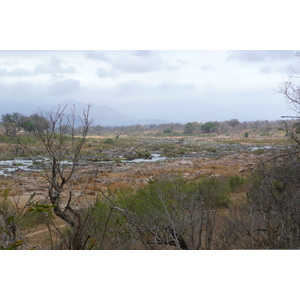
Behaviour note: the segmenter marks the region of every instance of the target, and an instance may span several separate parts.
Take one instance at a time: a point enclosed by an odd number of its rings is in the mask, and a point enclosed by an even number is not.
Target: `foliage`
[[[251,152],[256,155],[260,155],[265,153],[265,149],[258,149]]]
[[[228,121],[228,123],[232,128],[234,130],[236,126],[240,124],[239,120],[237,119],[232,119]]]
[[[206,133],[210,133],[213,129],[215,126],[216,125],[212,122],[206,122],[205,124],[201,125],[201,129]]]
[[[172,129],[171,128],[167,128],[163,130],[163,133],[168,134],[172,133]]]
[[[191,134],[198,130],[200,125],[199,123],[195,122],[189,122],[187,123],[186,123],[184,127],[184,132],[182,133],[187,134]]]
[[[11,114],[7,113],[3,115],[2,116],[1,118],[2,122],[1,123],[4,127],[6,131],[6,135],[15,136],[22,128],[25,116],[19,113],[15,112]]]
[[[23,211],[19,211],[17,207],[15,207],[14,203],[9,198],[10,193],[10,189],[0,190],[0,250],[15,250],[22,247],[24,243],[24,237],[20,232],[18,224],[23,217]]]
[[[114,144],[114,140],[110,138],[106,139],[103,143],[107,144],[112,145]]]
[[[150,185],[140,189],[138,191],[127,189],[118,192],[115,206],[118,207],[120,214],[125,218],[133,236],[137,237],[136,244],[139,240],[145,249],[150,249],[155,248],[159,245],[170,246],[174,246],[179,249],[210,249],[214,230],[214,223],[218,210],[222,207],[227,207],[229,203],[227,195],[228,188],[226,184],[223,180],[213,178],[191,183],[186,182],[181,176],[174,177],[163,177],[151,183]]]
[[[276,249],[295,249],[300,247],[300,222],[298,217],[300,213],[300,190],[299,186],[300,178],[299,172],[300,164],[297,156],[292,155],[290,158],[286,158],[284,162],[280,163],[275,160],[271,165],[262,165],[253,178],[250,188],[249,194],[249,203],[251,207],[252,217],[255,221],[256,230],[253,237],[260,243],[260,247]]]
[[[231,191],[235,191],[236,190],[244,184],[244,178],[237,175],[230,177],[229,180],[229,186]]]

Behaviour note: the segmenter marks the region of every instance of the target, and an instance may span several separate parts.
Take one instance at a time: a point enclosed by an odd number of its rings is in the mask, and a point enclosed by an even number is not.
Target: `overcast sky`
[[[1,112],[12,103],[22,103],[36,108],[43,105],[60,103],[66,101],[78,101],[99,106],[106,105],[126,115],[141,119],[161,119],[174,122],[203,121],[219,121],[235,118],[242,120],[275,120],[286,114],[291,114],[283,96],[276,93],[277,85],[286,79],[292,66],[296,64],[295,51],[262,50],[258,51],[207,51],[174,51],[121,50],[111,51],[0,51],[0,90]],[[14,111],[18,111],[17,105]]]

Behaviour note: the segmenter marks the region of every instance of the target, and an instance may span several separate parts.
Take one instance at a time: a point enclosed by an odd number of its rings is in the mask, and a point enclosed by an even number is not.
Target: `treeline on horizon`
[[[189,122],[185,124],[177,123],[156,124],[144,125],[139,124],[127,126],[91,126],[89,129],[89,134],[101,135],[106,133],[121,134],[137,133],[163,135],[179,135],[183,134],[187,135],[200,134],[208,134],[223,135],[235,133],[246,132],[250,133],[250,132],[259,134],[268,135],[268,133],[280,130],[280,131],[285,130],[285,125],[289,126],[296,122],[293,120],[279,120],[271,121],[267,120],[247,121],[240,122],[237,118],[220,122],[216,121],[204,122]],[[80,130],[80,127],[76,128]]]
[[[243,132],[246,138],[251,133],[264,135],[268,135],[272,132],[280,130],[284,130],[286,126],[292,125],[296,121],[292,120],[279,120],[271,121],[267,120],[247,121],[240,122],[237,118],[220,122],[216,121],[202,122],[189,122],[185,124],[179,123],[154,124],[144,125],[139,124],[124,126],[103,126],[90,124],[88,134],[92,135],[115,134],[144,134],[167,135],[180,135],[207,134],[224,135]],[[15,136],[17,133],[32,132],[38,129],[41,130],[47,130],[51,125],[51,120],[42,114],[35,113],[29,116],[26,116],[20,113],[15,112],[3,114],[0,121],[0,131],[9,136]],[[81,126],[75,126],[75,134],[81,134],[83,127]],[[69,126],[67,118],[65,121],[66,133]]]

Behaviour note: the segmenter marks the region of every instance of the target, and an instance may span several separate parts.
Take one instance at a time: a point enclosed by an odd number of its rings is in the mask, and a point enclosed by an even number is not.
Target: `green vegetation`
[[[251,152],[256,155],[260,155],[265,153],[265,149],[258,149]]]
[[[168,134],[172,133],[172,129],[171,128],[167,128],[163,130],[163,133]]]
[[[0,197],[0,249],[31,249],[29,232],[37,232],[41,227],[49,236],[46,245],[49,249],[283,249],[296,249],[300,246],[299,200],[299,155],[295,146],[299,143],[299,125],[287,122],[289,139],[278,128],[281,121],[240,122],[236,119],[222,122],[190,122],[186,124],[138,125],[123,127],[90,127],[88,115],[84,115],[84,126],[77,128],[72,127],[72,118],[65,124],[59,114],[52,116],[52,122],[42,116],[34,115],[27,117],[15,113],[2,116],[0,141],[3,158],[24,157],[41,157],[41,161],[33,162],[38,169],[31,177],[33,188],[36,182],[45,189],[37,198],[34,192],[25,204],[19,205],[18,198],[24,189],[22,179],[29,180],[28,173],[22,171],[18,176],[4,177]],[[165,161],[155,170],[144,165],[135,173],[126,174],[125,170],[131,170],[130,165],[139,166],[125,161],[138,158],[149,159],[152,153],[173,158]],[[262,148],[266,145],[294,145],[271,158],[272,150],[267,148],[249,151],[254,145]],[[261,164],[242,167],[241,157],[247,155],[253,159],[252,153],[258,155],[266,153],[268,155],[257,157]],[[235,160],[239,161],[234,172],[226,171],[233,165]],[[122,178],[117,182],[115,178],[117,168]],[[11,184],[12,190],[4,188],[7,181]],[[14,163],[14,167],[22,167],[21,163]]]
[[[244,183],[245,182],[244,178],[236,175],[229,178],[229,186],[231,191],[235,191],[241,187]]]

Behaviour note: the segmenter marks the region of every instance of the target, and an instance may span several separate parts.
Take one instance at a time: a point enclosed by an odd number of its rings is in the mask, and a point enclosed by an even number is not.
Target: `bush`
[[[133,189],[125,189],[118,191],[116,204],[120,209],[121,214],[125,217],[128,227],[132,233],[131,237],[136,236],[133,243],[147,249],[161,249],[161,247],[167,247],[174,246],[180,249],[209,249],[212,247],[213,235],[216,222],[216,218],[219,208],[228,207],[229,201],[227,196],[228,186],[224,180],[215,178],[207,179],[197,182],[187,182],[179,175],[177,176],[164,176],[152,182],[147,186],[136,191]]]
[[[236,176],[232,176],[229,180],[229,186],[231,191],[235,191],[236,189],[244,184],[244,179],[242,177],[235,175]]]
[[[110,138],[106,139],[103,143],[107,144],[112,145],[114,144],[114,140]]]
[[[172,133],[172,129],[171,128],[167,128],[163,130],[164,135],[165,134],[168,134]]]
[[[258,247],[272,249],[298,249],[300,246],[300,221],[299,217],[300,213],[300,188],[299,184],[300,178],[300,163],[298,157],[294,157],[282,163],[275,161],[268,165],[261,165],[252,179],[248,196],[251,209],[251,216],[255,222],[252,225],[252,235],[259,243]]]
[[[260,155],[265,153],[265,150],[263,149],[258,149],[251,152],[256,155]]]

